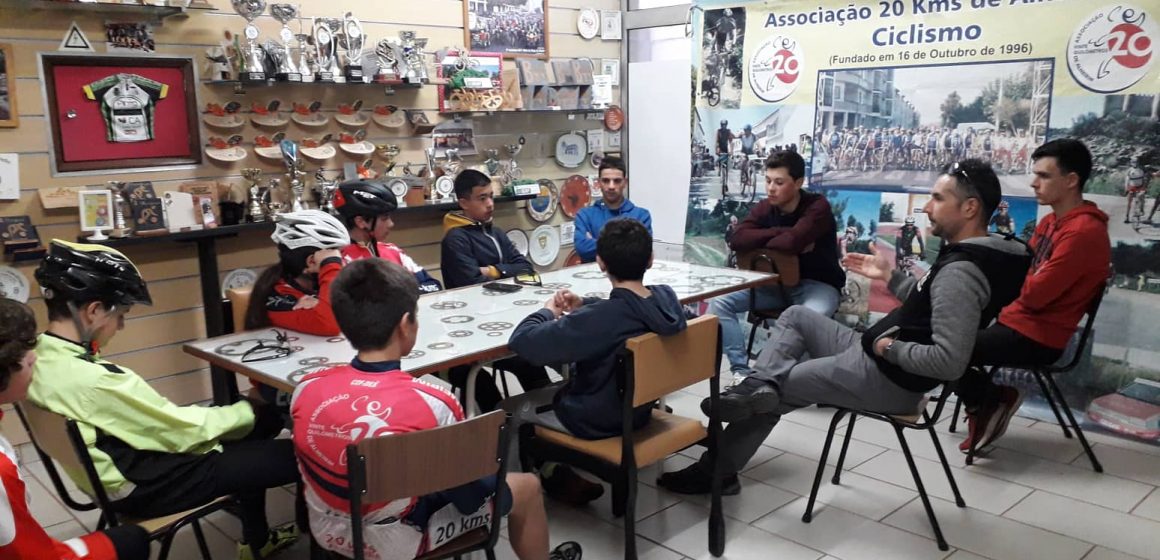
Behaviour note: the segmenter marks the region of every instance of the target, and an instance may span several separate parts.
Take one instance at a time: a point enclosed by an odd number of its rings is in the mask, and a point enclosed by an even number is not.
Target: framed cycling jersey
[[[51,161],[54,174],[199,165],[202,156],[195,87],[196,77],[191,57],[41,53],[40,57],[41,75],[52,133],[53,157]]]

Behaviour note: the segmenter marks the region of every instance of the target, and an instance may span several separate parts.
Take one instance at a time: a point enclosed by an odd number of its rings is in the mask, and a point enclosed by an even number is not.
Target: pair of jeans
[[[741,316],[750,310],[750,290],[743,290],[714,298],[710,300],[708,312],[717,316],[722,330],[723,352],[733,372],[749,370],[746,334],[741,324]],[[831,317],[839,306],[840,296],[839,290],[833,286],[819,281],[804,279],[796,286],[785,289],[790,301],[784,301],[781,288],[777,286],[760,287],[755,290],[753,308],[761,310],[782,309],[794,305],[801,305],[812,310],[825,317]]]

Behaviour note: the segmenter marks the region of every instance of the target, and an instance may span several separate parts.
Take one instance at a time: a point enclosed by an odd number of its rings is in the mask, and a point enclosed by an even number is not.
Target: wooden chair
[[[191,525],[201,555],[206,560],[212,560],[199,520],[207,515],[233,505],[232,497],[222,497],[197,508],[162,517],[148,519],[119,515],[113,511],[110,500],[103,486],[75,421],[25,401],[16,404],[16,410],[42,461],[56,491],[65,504],[76,511],[88,511],[99,509],[101,513],[97,529],[125,524],[139,525],[148,532],[151,540],[158,540],[161,544],[159,560],[167,559],[175,534],[186,525]],[[83,473],[95,497],[89,502],[79,502],[74,499],[65,485],[54,460],[68,473]]]
[[[251,299],[252,291],[252,285],[240,288],[230,289],[226,291],[226,298],[229,303],[229,311],[232,317],[233,323],[233,332],[240,332],[245,330],[245,317]]]
[[[930,415],[926,409],[927,399],[923,400],[920,410],[911,415],[891,415],[868,411],[838,408],[832,418],[816,473],[811,492],[802,521],[808,524],[812,519],[813,508],[825,468],[832,441],[839,422],[847,413],[851,416],[832,480],[835,485],[840,484],[840,477],[857,417],[862,416],[888,423],[894,429],[931,525],[935,534],[939,549],[944,551],[949,550],[912,455],[903,430],[908,429],[928,431],[955,498],[956,505],[962,509],[965,504],[935,430],[949,394],[949,386],[944,384],[942,394],[939,398],[934,412]]]
[[[629,339],[618,355],[618,367],[623,368],[622,437],[588,440],[540,426],[525,425],[521,429],[520,453],[524,469],[530,469],[534,458],[574,465],[594,474],[613,485],[612,503],[614,515],[624,517],[625,558],[633,560],[637,557],[635,543],[635,507],[638,471],[692,445],[705,442],[712,457],[716,457],[721,428],[717,413],[721,351],[720,330],[716,316],[706,315],[689,322],[687,331],[665,338],[651,333]],[[697,419],[690,419],[654,409],[650,423],[639,431],[633,429],[634,408],[650,405],[664,396],[705,379],[710,381],[711,412],[708,429]],[[725,533],[721,502],[722,480],[716,465],[714,470],[709,530],[709,550],[715,557],[724,553]]]
[[[503,411],[496,411],[451,425],[423,431],[365,439],[347,447],[348,467],[349,503],[352,514],[352,543],[355,560],[364,559],[363,504],[383,503],[402,498],[425,495],[463,485],[487,476],[495,475],[502,482],[507,474],[506,452],[508,419]],[[489,527],[479,528],[463,533],[447,544],[416,559],[429,560],[460,556],[482,549],[489,560],[493,560],[501,523],[493,502],[492,522]]]
[[[1093,331],[1095,317],[1100,307],[1106,286],[1100,289],[1089,305],[1080,338],[1071,359],[1064,365],[1051,365],[1035,367],[1030,370],[1038,383],[1043,396],[1049,405],[1065,437],[1071,440],[1072,436],[1068,423],[1080,442],[1095,472],[1103,473],[1103,468],[1075,418],[1073,413],[1065,398],[1064,394],[1054,380],[1055,375],[1070,372],[1079,364]],[[957,419],[960,413],[962,405],[961,400],[956,402],[954,411],[948,431],[956,432]],[[972,465],[977,451],[972,445],[965,460],[967,465]],[[990,375],[994,375],[998,367],[991,367]],[[1061,407],[1067,418],[1067,424],[1060,412]]]
[[[749,288],[750,300],[748,320],[752,325],[747,344],[747,355],[751,355],[757,329],[778,318],[783,310],[792,305],[788,290],[800,284],[800,265],[798,255],[763,249],[740,252],[737,256],[738,266],[744,270],[773,273],[778,275],[778,288],[785,306],[774,309],[756,309],[756,288]]]

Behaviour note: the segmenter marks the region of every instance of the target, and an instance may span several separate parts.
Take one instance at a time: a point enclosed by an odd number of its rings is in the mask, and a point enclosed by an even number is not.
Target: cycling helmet
[[[356,217],[362,217],[372,219],[395,211],[398,207],[397,196],[383,185],[364,181],[349,181],[339,185],[333,201],[336,210],[348,223]]]
[[[74,303],[85,303],[95,301],[124,306],[137,304],[152,305],[152,300],[145,282],[136,266],[123,254],[114,249],[100,245],[74,243],[53,239],[47,255],[33,274],[44,293],[44,297],[49,300],[61,298]]]
[[[1009,208],[1009,203],[1004,200],[999,203],[998,208],[1000,210],[1005,210]]]
[[[723,120],[725,119],[721,120],[720,125],[723,129],[724,128],[728,126],[728,120]]]
[[[857,235],[857,231],[856,227],[852,226],[848,226],[845,231],[846,234],[852,234]]]
[[[1134,182],[1141,181],[1145,178],[1145,174],[1144,170],[1139,167],[1132,167],[1129,171],[1128,176],[1129,180]]]
[[[726,17],[732,16],[732,9],[730,8],[725,8],[723,12]]]
[[[748,124],[746,124],[743,128],[745,132],[749,132],[752,130],[752,126]]]
[[[905,224],[908,225],[913,225],[917,222],[913,216],[907,216],[905,219]]]
[[[349,234],[344,226],[336,218],[325,212],[318,210],[305,210],[278,215],[276,219],[276,227],[271,239],[278,244],[292,250],[304,247],[310,247],[318,249],[336,249],[344,247],[350,244]]]

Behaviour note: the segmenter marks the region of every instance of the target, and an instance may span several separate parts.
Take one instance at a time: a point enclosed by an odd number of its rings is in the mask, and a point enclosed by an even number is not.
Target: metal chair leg
[[[832,418],[823,449],[818,465],[810,496],[807,503],[807,508],[801,520],[805,523],[810,523],[812,519],[813,508],[815,503],[822,476],[826,467],[826,463],[832,442],[837,426],[841,419],[846,414],[846,410],[838,409]]]
[[[630,464],[629,471],[625,477],[627,485],[625,496],[624,517],[625,560],[637,560],[637,554],[635,540],[635,503],[637,496],[637,472],[635,467]]]
[[[212,560],[212,556],[210,552],[201,527],[199,521],[195,519],[191,522],[193,532],[200,552],[202,556],[203,560]]]
[[[174,531],[169,531],[162,536],[161,543],[161,548],[158,555],[158,560],[167,560],[174,536]]]
[[[851,411],[850,420],[846,432],[841,450],[831,482],[835,485],[840,485],[840,478],[844,465],[845,460],[852,435],[857,414]]]
[[[1033,371],[1033,375],[1038,383],[1042,392],[1057,420],[1058,425],[1061,427],[1065,438],[1072,439],[1071,433],[1059,410],[1054,396],[1044,380],[1044,374],[1038,371]]]
[[[752,348],[754,344],[756,332],[760,323],[761,322],[754,322],[752,325],[748,340],[746,353],[747,361],[751,355],[752,357]]]
[[[965,507],[966,505],[958,487],[944,450],[942,448],[933,424],[932,425],[929,416],[924,410],[923,415],[924,420],[928,425],[927,431],[930,435],[937,454],[955,498],[956,505],[959,507]]]
[[[954,409],[948,429],[949,433],[956,433],[958,419],[961,414],[962,402],[960,398],[956,398],[956,403]]]
[[[1054,391],[1072,427],[1091,463],[1094,471],[1099,473],[1103,473],[1103,467],[1099,462],[1076,420],[1073,413],[1062,392],[1054,380],[1054,378],[1049,376],[1046,381]]]
[[[935,534],[939,549],[945,551],[949,550],[949,546],[944,537],[930,502],[929,497],[923,484],[901,426],[893,425],[902,450],[906,459],[917,489]]]

